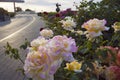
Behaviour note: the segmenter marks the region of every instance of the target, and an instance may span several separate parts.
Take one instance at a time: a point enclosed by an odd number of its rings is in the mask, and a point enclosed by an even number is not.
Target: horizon
[[[81,0],[70,0],[72,1],[64,0],[53,0],[55,1],[51,0],[47,1],[49,0],[38,0],[34,1],[28,0],[23,0],[26,2],[22,3],[16,3],[16,7],[18,7],[22,8],[23,12],[25,9],[30,9],[36,12],[45,12],[43,11],[50,12],[55,12],[56,6],[55,4],[57,3],[61,4],[60,9],[63,10],[68,9],[66,8],[71,8],[72,10],[76,10],[76,7],[72,5],[74,5],[74,1],[77,5],[79,5]],[[14,2],[0,2],[0,7],[1,7],[10,12],[14,12],[13,3]],[[100,1],[102,0],[93,0],[96,2]]]

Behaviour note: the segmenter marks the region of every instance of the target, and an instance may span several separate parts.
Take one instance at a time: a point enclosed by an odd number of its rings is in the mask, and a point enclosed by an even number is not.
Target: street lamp
[[[59,6],[61,6],[61,5],[57,3],[56,4],[56,8],[57,6],[56,11],[59,12],[60,10]]]

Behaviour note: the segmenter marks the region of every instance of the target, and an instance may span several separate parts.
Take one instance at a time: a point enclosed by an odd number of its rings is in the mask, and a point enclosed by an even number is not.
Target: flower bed
[[[55,28],[51,27],[47,27],[46,29],[40,29],[40,35],[38,38],[33,40],[30,44],[26,41],[25,45],[22,45],[21,48],[25,48],[25,47],[29,50],[26,58],[25,63],[21,59],[18,53],[18,50],[13,48],[8,44],[7,43],[6,52],[8,55],[12,54],[11,57],[21,60],[24,65],[24,71],[26,77],[30,79],[37,80],[74,80],[94,80],[92,79],[99,80],[120,80],[120,34],[119,36],[120,30],[120,23],[116,22],[112,27],[114,28],[114,33],[112,36],[111,40],[107,40],[104,36],[103,30],[104,31],[109,30],[109,28],[105,26],[106,22],[105,20],[100,20],[95,18],[90,20],[86,22],[81,27],[86,29],[84,30],[75,30],[76,26],[76,23],[72,17],[68,16],[69,17],[65,17],[62,21],[61,19],[56,19],[59,21],[55,24],[60,25]],[[27,47],[28,44],[28,49]]]
[[[85,28],[85,30],[75,30],[76,26],[76,22],[75,21],[72,17],[68,16],[61,20],[60,18],[55,18],[55,20],[52,24],[50,21],[50,24],[54,26],[54,24],[59,25],[55,27],[49,26],[48,27],[49,29],[44,29],[40,31],[41,36],[46,38],[48,43],[45,43],[50,47],[46,47],[48,48],[44,50],[50,50],[46,52],[43,53],[46,53],[52,56],[52,63],[50,62],[49,61],[49,65],[51,68],[53,63],[54,64],[54,69],[52,69],[54,71],[52,75],[52,78],[53,78],[53,75],[55,75],[55,80],[73,80],[71,79],[80,80],[93,80],[91,79],[100,80],[119,80],[120,75],[120,62],[119,58],[120,50],[120,37],[119,33],[120,29],[119,22],[117,22],[111,27],[114,28],[114,34],[112,34],[112,36],[111,40],[107,40],[104,36],[105,35],[103,31],[107,31],[111,28],[105,26],[106,24],[106,20],[100,20],[95,18],[90,20],[86,22],[82,25],[82,28]],[[48,68],[47,68],[48,72],[47,75],[51,76],[50,71],[51,73],[51,69]],[[35,45],[40,43],[38,42],[47,42],[45,41],[36,41]],[[45,77],[45,80],[52,80],[54,79],[47,79],[46,78],[48,77],[44,74]],[[43,52],[38,49],[42,48],[39,46],[40,48],[37,48],[37,52],[38,50],[41,52]],[[41,71],[38,73],[39,75],[44,72],[42,71],[41,73]],[[38,77],[43,80],[44,80],[44,78]],[[48,30],[52,28],[53,32],[50,30]],[[46,65],[49,60],[50,61],[49,59],[46,63],[45,61]],[[117,42],[119,44],[116,44],[116,40]],[[52,51],[50,54],[49,51]],[[54,36],[53,37],[53,38],[50,37]],[[34,58],[35,60],[37,59],[35,58]],[[45,33],[45,37],[44,35]]]
[[[79,14],[77,14],[73,16],[60,16],[60,12],[57,17],[55,14],[55,17],[50,18],[50,16],[46,16],[49,14],[47,13],[46,12],[44,17],[47,22],[47,28],[43,29],[42,27],[40,30],[40,36],[39,36],[31,42],[30,43],[26,41],[25,43],[26,44],[21,46],[21,48],[28,48],[28,53],[26,58],[25,63],[21,59],[18,53],[17,49],[12,48],[8,43],[6,47],[6,53],[9,54],[13,54],[12,56],[13,58],[21,60],[24,65],[24,69],[23,71],[25,75],[28,79],[39,80],[120,80],[120,22],[116,22],[109,27],[105,26],[107,25],[107,21],[104,19],[99,19],[95,18],[91,19],[86,22],[82,23],[82,25],[78,25],[80,21],[75,17],[79,18]],[[82,22],[81,20],[80,23]],[[113,29],[112,31],[110,30]]]

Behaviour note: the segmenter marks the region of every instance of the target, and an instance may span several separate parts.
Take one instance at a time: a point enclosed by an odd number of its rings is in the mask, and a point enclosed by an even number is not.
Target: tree
[[[10,17],[8,11],[3,9],[4,8],[0,8],[0,21],[3,21],[10,20]]]
[[[22,8],[18,7],[16,7],[16,12],[22,11]]]
[[[31,9],[27,9],[24,11],[33,11]]]

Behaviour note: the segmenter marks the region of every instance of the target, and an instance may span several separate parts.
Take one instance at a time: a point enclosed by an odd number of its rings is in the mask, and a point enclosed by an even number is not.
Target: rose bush
[[[48,22],[48,28],[52,29],[54,33],[54,35],[58,35],[58,34],[62,35],[66,35],[75,39],[76,43],[77,43],[78,49],[76,54],[73,54],[75,58],[76,61],[77,59],[77,62],[74,61],[70,63],[63,63],[56,73],[55,75],[55,79],[60,80],[70,80],[74,78],[76,80],[93,80],[91,79],[99,80],[104,79],[109,80],[116,79],[119,77],[117,76],[112,77],[114,78],[107,78],[110,76],[109,73],[110,70],[109,67],[115,66],[119,68],[119,59],[120,41],[120,37],[119,32],[120,34],[119,27],[119,22],[117,22],[109,27],[106,26],[107,22],[105,19],[100,20],[96,18],[91,19],[81,25],[81,29],[78,30],[77,27],[77,22],[75,22],[76,20],[72,17],[68,16],[64,18],[57,18],[53,19],[53,22],[49,22],[49,19]],[[105,36],[108,31],[108,35],[109,35],[109,31],[112,27],[114,30],[110,40],[108,40]],[[67,20],[74,20],[75,27],[73,27],[72,22],[69,25],[65,25],[65,21]],[[60,75],[63,76],[60,72],[64,72],[64,77],[60,77]],[[68,29],[64,28],[67,26],[69,26],[69,28],[67,27]],[[77,71],[75,71],[75,69],[80,69]],[[61,67],[65,67],[65,69],[64,69]],[[117,69],[118,71],[120,70],[118,69]],[[117,42],[118,44],[115,43]],[[117,75],[117,73],[115,74]],[[69,70],[66,70],[67,69]]]
[[[24,64],[24,73],[27,78],[35,80],[69,80],[73,79],[78,80],[93,80],[91,79],[99,80],[103,79],[108,80],[119,80],[120,64],[120,37],[119,32],[120,34],[119,26],[119,22],[117,22],[112,26],[115,30],[113,35],[112,36],[111,40],[108,41],[108,40],[104,38],[104,34],[103,31],[105,30],[109,30],[109,28],[105,26],[106,22],[105,20],[101,20],[97,19],[93,18],[95,19],[91,19],[87,22],[80,26],[82,27],[80,28],[85,28],[85,30],[78,30],[74,29],[77,27],[73,27],[73,24],[69,25],[69,29],[63,28],[65,27],[64,22],[60,22],[63,20],[61,19],[57,19],[56,28],[49,26],[45,29],[40,30],[40,36],[29,43],[27,42],[26,41],[24,47],[22,44],[21,48],[25,48],[25,46],[28,50],[28,53],[25,62],[21,59],[18,53],[18,50],[13,48],[8,44],[7,43],[6,50],[6,54],[10,55],[11,53],[13,58],[18,59]],[[63,19],[64,20],[72,20],[72,23],[74,19],[68,16]],[[54,22],[56,22],[56,18],[53,23],[49,22],[54,25]],[[77,24],[78,23],[74,22],[74,26]],[[57,31],[55,30],[59,28]],[[117,40],[117,44],[115,44],[116,42]]]
[[[24,64],[24,70],[25,76],[31,80],[31,78],[34,80],[120,80],[120,22],[116,22],[110,26],[111,23],[109,23],[109,28],[107,25],[107,20],[104,19],[99,16],[98,18],[95,17],[91,18],[91,16],[86,13],[86,17],[79,13],[81,12],[85,13],[85,10],[90,13],[92,7],[97,5],[95,3],[94,5],[91,0],[87,5],[87,2],[83,2],[78,8],[79,10],[77,14],[75,11],[76,15],[71,16],[65,15],[70,11],[72,10],[68,9],[65,11],[58,13],[53,16],[48,16],[49,13],[44,13],[44,17],[47,23],[47,28],[45,29],[40,29],[40,36],[36,39],[29,43],[25,41],[25,45],[22,45],[21,48],[28,48],[28,53],[26,58],[25,63],[22,61],[20,57],[17,53],[18,53],[17,49],[12,48],[8,43],[6,47],[6,53],[9,55],[15,52],[15,54],[11,56],[13,57],[13,58],[21,60],[23,64]],[[88,4],[92,4],[88,8],[84,8],[89,5]],[[86,5],[83,5],[83,3],[86,3]],[[97,7],[94,9],[97,10]],[[92,11],[91,14],[93,14]],[[88,19],[89,16],[89,21]]]

